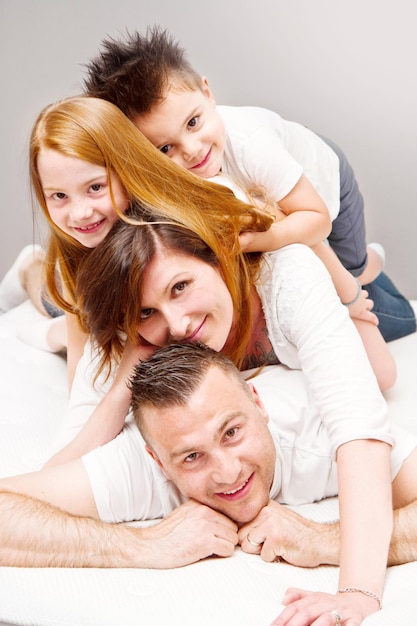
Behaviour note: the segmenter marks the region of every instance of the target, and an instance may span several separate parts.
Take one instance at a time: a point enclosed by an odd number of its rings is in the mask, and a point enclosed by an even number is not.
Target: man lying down
[[[259,555],[266,561],[283,560],[294,565],[311,567],[326,564],[339,565],[339,523],[324,524],[304,519],[280,503],[299,504],[337,495],[337,464],[327,433],[306,392],[300,393],[300,372],[272,368],[257,379],[266,401],[264,405],[254,385],[243,380],[241,374],[225,356],[202,345],[176,344],[159,350],[148,360],[138,364],[131,382],[133,419],[115,440],[78,460],[30,474],[3,479],[0,486],[1,565],[31,567],[124,567],[171,568],[186,565],[211,555],[230,556],[238,544],[246,552]],[[393,428],[396,442],[392,452],[392,469],[395,512],[389,564],[398,564],[417,559],[417,457],[415,436]],[[155,526],[143,528],[109,522],[164,518]],[[281,616],[274,624],[292,624]],[[304,600],[299,595],[288,602]]]

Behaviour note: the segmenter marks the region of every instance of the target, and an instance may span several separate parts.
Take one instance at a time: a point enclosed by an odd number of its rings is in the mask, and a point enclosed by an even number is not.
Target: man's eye
[[[195,452],[190,454],[184,459],[185,463],[190,463],[198,459],[199,457],[199,453]]]

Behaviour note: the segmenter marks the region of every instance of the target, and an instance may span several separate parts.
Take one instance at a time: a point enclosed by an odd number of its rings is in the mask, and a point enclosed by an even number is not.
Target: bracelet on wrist
[[[360,593],[373,599],[376,600],[379,606],[379,611],[382,607],[382,603],[381,599],[378,595],[371,591],[362,588],[350,587],[345,587],[347,588],[338,589],[337,593],[341,594],[346,593]]]
[[[355,304],[359,299],[361,294],[362,288],[362,286],[359,280],[355,277],[355,280],[357,284],[357,292],[354,298],[354,299],[349,302],[342,302],[343,305],[347,307],[349,307]]]

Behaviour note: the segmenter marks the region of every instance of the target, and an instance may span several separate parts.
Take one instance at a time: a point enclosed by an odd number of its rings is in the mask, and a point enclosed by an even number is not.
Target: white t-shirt
[[[299,123],[287,121],[274,112],[258,107],[246,107],[218,106],[216,109],[224,123],[227,136],[222,171],[239,182],[246,191],[256,186],[265,190],[272,200],[278,202],[290,192],[304,173],[326,204],[332,221],[338,216],[340,205],[340,189],[339,160],[335,152],[317,135]]]

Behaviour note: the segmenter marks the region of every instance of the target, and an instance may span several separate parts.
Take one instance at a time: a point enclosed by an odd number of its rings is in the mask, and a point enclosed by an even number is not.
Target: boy
[[[353,171],[340,149],[331,142],[320,138],[302,125],[284,120],[275,113],[256,107],[217,106],[207,80],[193,69],[185,57],[184,51],[167,32],[155,27],[145,37],[136,32],[124,41],[103,40],[104,52],[87,65],[88,75],[85,85],[89,94],[113,102],[128,116],[156,147],[180,165],[203,178],[212,178],[221,173],[232,177],[248,192],[255,189],[263,191],[267,199],[279,206],[278,223],[266,233],[246,233],[242,238],[242,245],[248,251],[273,250],[292,243],[303,243],[312,247],[328,268],[342,302],[347,306],[352,317],[379,324],[382,335],[388,341],[416,331],[416,320],[411,306],[381,271],[383,266],[383,250],[376,245],[366,248],[363,200],[358,188]],[[376,317],[370,310],[372,303],[361,290],[364,284],[374,302]],[[322,242],[328,237],[330,247]]]

